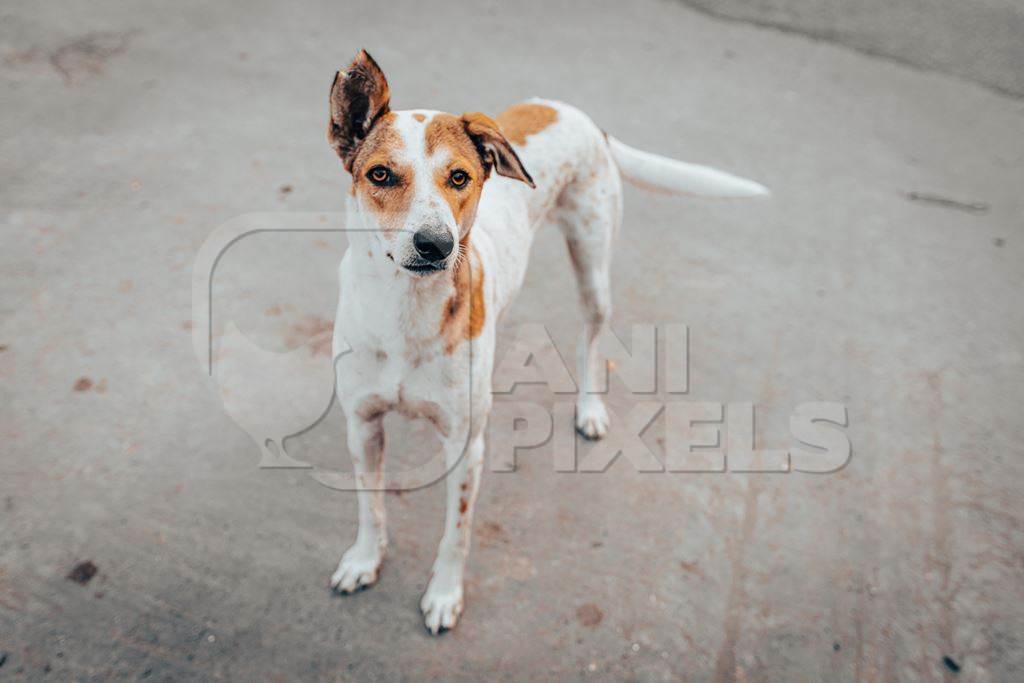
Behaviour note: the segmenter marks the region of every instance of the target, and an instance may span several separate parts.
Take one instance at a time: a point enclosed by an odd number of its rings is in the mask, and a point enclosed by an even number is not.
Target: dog
[[[358,531],[354,544],[344,553],[329,583],[333,590],[347,594],[375,583],[386,549],[383,417],[391,411],[433,422],[443,445],[446,470],[446,519],[433,570],[420,604],[427,630],[433,634],[455,627],[464,607],[463,579],[484,455],[484,430],[491,405],[491,383],[497,324],[523,282],[533,235],[542,225],[554,223],[564,232],[576,277],[585,321],[580,348],[576,430],[587,439],[600,439],[609,427],[608,413],[596,389],[601,365],[595,343],[612,313],[609,273],[612,243],[622,219],[622,177],[648,189],[679,194],[744,197],[768,195],[764,186],[720,171],[637,150],[604,133],[580,110],[556,101],[535,99],[514,105],[493,119],[481,113],[452,114],[429,110],[391,111],[389,85],[380,67],[364,49],[345,70],[336,72],[329,96],[328,140],[353,180],[346,201],[350,245],[339,266],[340,293],[334,332],[334,356],[347,352],[336,368],[337,395],[344,414],[357,491]]]

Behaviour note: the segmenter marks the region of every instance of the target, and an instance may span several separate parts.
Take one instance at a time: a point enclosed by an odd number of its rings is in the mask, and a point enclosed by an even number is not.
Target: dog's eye
[[[466,186],[471,178],[468,173],[460,169],[454,169],[450,175],[450,181],[453,187],[460,189]]]
[[[395,177],[389,169],[383,166],[378,165],[370,169],[366,176],[373,184],[380,186],[386,186],[394,184]]]

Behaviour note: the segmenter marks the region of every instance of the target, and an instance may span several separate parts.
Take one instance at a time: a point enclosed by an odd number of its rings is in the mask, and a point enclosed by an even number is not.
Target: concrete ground
[[[2,244],[0,255],[0,679],[447,680],[1014,680],[1024,665],[1024,446],[1024,305],[1024,103],[958,79],[911,69],[801,37],[710,18],[674,2],[648,0],[570,8],[551,3],[419,4],[160,3],[8,4],[0,12],[4,115],[0,121]],[[227,414],[191,348],[192,268],[198,249],[216,227],[246,212],[321,212],[330,227],[347,184],[324,139],[327,90],[334,71],[363,45],[389,73],[395,106],[490,111],[535,93],[571,101],[630,144],[733,170],[772,187],[769,202],[678,200],[627,189],[625,224],[615,253],[615,324],[682,322],[690,325],[690,394],[662,400],[756,403],[758,445],[789,447],[789,415],[805,400],[846,404],[853,458],[838,474],[639,474],[622,458],[603,474],[555,473],[551,447],[523,452],[516,473],[486,473],[462,624],[440,639],[425,634],[417,609],[441,526],[441,486],[389,497],[392,550],[379,585],[349,598],[330,596],[325,582],[355,531],[354,496],[323,487],[305,470],[261,471],[255,443]],[[341,234],[254,235],[227,254],[216,287],[229,319],[267,350],[316,345],[332,319]],[[578,315],[566,253],[555,230],[539,235],[525,287],[504,325],[499,357],[524,323],[544,324],[568,357]],[[335,407],[319,425],[287,442],[291,453],[320,467],[346,467],[342,422]],[[421,429],[394,422],[388,440],[396,463],[419,449]],[[564,407],[571,398],[534,385],[497,399]],[[618,428],[638,398],[615,381],[609,399]],[[664,426],[655,421],[644,438],[661,455]]]
[[[853,3],[846,0],[679,0],[712,15],[802,34],[921,68],[959,76],[1015,97],[1024,96],[1024,5],[1014,0],[859,0]]]

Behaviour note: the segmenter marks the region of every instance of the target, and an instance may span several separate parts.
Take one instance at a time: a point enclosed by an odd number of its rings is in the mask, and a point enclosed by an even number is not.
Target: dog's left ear
[[[535,187],[535,183],[510,144],[502,134],[497,123],[487,116],[478,112],[463,113],[462,119],[465,130],[476,146],[486,169],[493,167],[498,174],[522,181],[531,187]]]
[[[328,141],[344,162],[347,170],[352,171],[352,162],[359,147],[376,121],[389,111],[390,90],[387,81],[382,71],[375,61],[365,50],[361,50],[346,70],[337,72],[333,81],[329,98],[330,116],[328,128]]]

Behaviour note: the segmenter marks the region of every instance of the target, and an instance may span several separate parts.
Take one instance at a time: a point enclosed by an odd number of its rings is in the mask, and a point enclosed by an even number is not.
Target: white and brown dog
[[[493,119],[480,113],[452,114],[426,110],[390,111],[388,82],[375,61],[363,50],[346,70],[337,73],[331,89],[328,138],[353,180],[347,206],[350,245],[339,267],[340,293],[335,327],[334,355],[349,351],[337,368],[337,394],[346,416],[348,443],[357,483],[359,523],[356,541],[344,554],[329,583],[337,591],[350,592],[375,583],[386,548],[383,415],[392,410],[434,423],[444,446],[447,473],[447,511],[443,535],[421,606],[430,633],[454,627],[463,609],[463,577],[484,454],[484,429],[491,405],[491,383],[497,323],[523,282],[533,234],[544,224],[556,223],[564,233],[576,274],[586,323],[581,341],[576,428],[588,440],[603,437],[609,418],[600,395],[592,392],[600,367],[595,341],[611,313],[609,274],[611,247],[622,217],[621,177],[653,190],[726,197],[767,195],[763,186],[719,171],[636,150],[603,133],[583,112],[560,102],[537,100],[516,104]]]

